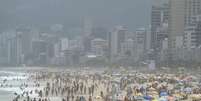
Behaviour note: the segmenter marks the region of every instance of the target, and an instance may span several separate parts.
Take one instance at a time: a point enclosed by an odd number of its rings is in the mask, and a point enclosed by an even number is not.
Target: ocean
[[[0,101],[12,101],[14,97],[14,93],[16,92],[17,93],[21,93],[20,86],[24,81],[25,83],[25,81],[27,77],[24,74],[26,73],[22,73],[18,71],[7,71],[3,70],[1,71],[0,69]],[[16,80],[19,79],[21,80]]]
[[[12,92],[0,90],[0,101],[12,101],[13,100],[13,96],[14,97]]]

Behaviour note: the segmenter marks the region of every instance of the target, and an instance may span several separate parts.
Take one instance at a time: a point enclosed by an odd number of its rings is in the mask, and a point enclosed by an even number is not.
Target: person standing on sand
[[[92,95],[94,95],[95,86],[93,85],[92,84],[91,91]]]
[[[63,97],[62,100],[62,101],[66,101]]]
[[[69,97],[68,95],[66,100],[69,101]]]
[[[75,100],[75,101],[79,101],[79,97],[77,96]]]
[[[129,101],[127,97],[126,98],[125,96],[124,101]]]
[[[100,95],[103,99],[104,96],[103,91],[101,91],[100,94]]]
[[[81,96],[80,99],[80,101],[86,101],[85,98],[86,97]]]
[[[89,97],[89,101],[92,101],[92,97],[90,95]]]
[[[72,95],[72,101],[74,101],[74,95]]]
[[[86,94],[86,89],[87,89],[85,85],[84,87],[84,94]]]

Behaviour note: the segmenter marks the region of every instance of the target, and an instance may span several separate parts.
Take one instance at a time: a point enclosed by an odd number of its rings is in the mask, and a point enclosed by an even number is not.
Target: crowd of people
[[[99,92],[100,87],[101,79],[97,79],[98,76],[92,74],[86,75],[88,74],[79,75],[71,74],[68,72],[61,72],[63,73],[57,72],[37,72],[33,75],[30,75],[29,79],[28,80],[34,81],[34,84],[35,90],[31,90],[25,91],[24,90],[22,94],[14,94],[18,96],[16,96],[13,101],[21,101],[21,99],[23,99],[22,101],[59,101],[57,100],[64,101],[96,101],[93,99],[99,99],[102,97],[96,97],[99,95],[103,97],[103,91],[101,91]],[[27,84],[26,85],[27,88],[31,86]],[[33,95],[38,95],[34,97],[33,96]],[[104,90],[104,88],[100,88],[103,90]],[[45,85],[44,83],[45,81]]]
[[[81,72],[59,71],[51,72],[45,71],[47,72],[37,72],[29,76],[28,81],[34,81],[35,90],[26,90],[21,94],[17,94],[13,101],[201,101],[201,78],[192,74],[173,74],[157,73],[153,74],[149,73],[141,73],[137,72],[133,73],[119,73],[115,72],[111,73],[97,73]],[[23,87],[27,88],[31,85],[25,84],[24,83]]]

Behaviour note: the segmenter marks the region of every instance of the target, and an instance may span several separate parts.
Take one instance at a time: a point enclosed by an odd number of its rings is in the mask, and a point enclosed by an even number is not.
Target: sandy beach
[[[200,78],[195,75],[191,74],[185,74],[158,73],[145,73],[137,72],[133,70],[128,71],[122,70],[116,70],[112,71],[101,69],[91,69],[89,68],[81,70],[77,69],[67,69],[59,68],[61,69],[49,68],[37,68],[33,69],[25,68],[27,69],[22,68],[20,69],[13,69],[1,70],[0,81],[0,99],[4,99],[1,101],[142,101],[140,100],[147,101],[201,101],[201,82]],[[192,100],[196,98],[198,100]],[[168,99],[170,100],[163,100]]]

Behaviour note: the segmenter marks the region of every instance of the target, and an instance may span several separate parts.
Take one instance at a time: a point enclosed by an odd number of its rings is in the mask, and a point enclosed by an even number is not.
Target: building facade
[[[128,33],[127,29],[125,27],[121,26],[116,26],[118,27],[115,27],[113,31],[109,33],[109,37],[108,35],[109,41],[110,56],[111,61],[112,60],[116,57],[118,57],[118,56],[121,52],[121,44],[125,41],[126,37],[126,36]]]

